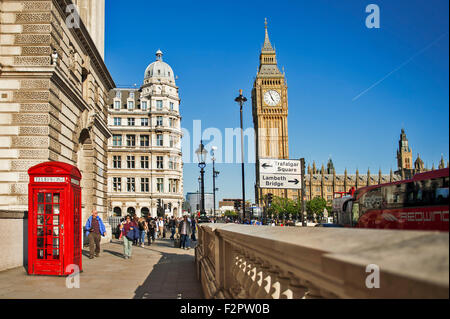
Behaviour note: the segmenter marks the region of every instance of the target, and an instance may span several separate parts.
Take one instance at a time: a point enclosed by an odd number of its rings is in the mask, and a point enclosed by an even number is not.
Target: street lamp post
[[[202,142],[201,140],[201,142],[198,149],[197,149],[196,153],[198,157],[198,162],[199,162],[198,166],[201,170],[201,206],[199,222],[207,222],[208,220],[205,209],[205,204],[204,183],[204,169],[206,165],[206,160],[207,152]]]
[[[214,205],[213,203],[214,220],[216,217],[216,192],[218,189],[215,185],[215,180],[218,176],[220,173],[220,172],[215,170],[215,156],[214,151],[218,150],[216,146],[213,146],[211,150],[211,153],[213,165],[213,199]]]
[[[244,159],[244,148],[243,127],[243,107],[244,103],[248,100],[243,95],[243,89],[239,90],[239,95],[235,100],[240,106],[240,116],[241,138],[241,146],[242,178],[242,198],[243,216],[243,220],[245,220],[245,180]]]

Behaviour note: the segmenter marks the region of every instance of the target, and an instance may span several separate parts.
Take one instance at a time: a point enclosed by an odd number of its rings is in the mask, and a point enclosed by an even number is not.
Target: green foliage
[[[236,211],[228,210],[226,211],[225,211],[224,215],[227,217],[237,217],[238,215],[238,213]]]
[[[323,212],[326,207],[327,207],[327,203],[326,200],[321,197],[317,197],[307,202],[306,205],[307,216],[309,220],[314,220],[314,214],[316,215],[316,219],[321,219],[323,216]]]
[[[272,206],[268,209],[268,213],[272,215],[281,219],[288,219],[290,214],[295,220],[299,213],[301,205],[301,201],[296,201],[289,199],[276,196],[273,196]]]

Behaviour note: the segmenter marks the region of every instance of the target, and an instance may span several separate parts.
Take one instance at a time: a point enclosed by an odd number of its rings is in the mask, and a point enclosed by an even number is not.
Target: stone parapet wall
[[[449,234],[437,232],[391,230],[343,229],[255,226],[228,224],[202,224],[199,228],[199,244],[196,249],[197,274],[202,286],[206,298],[279,299],[344,298],[449,298]],[[375,279],[375,268],[378,268],[379,280]],[[379,282],[378,287],[370,286]]]

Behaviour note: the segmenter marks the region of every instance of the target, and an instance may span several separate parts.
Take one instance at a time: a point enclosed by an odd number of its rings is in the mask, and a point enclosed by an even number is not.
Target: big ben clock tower
[[[264,189],[259,188],[259,163],[260,159],[268,158],[277,159],[289,159],[288,140],[288,127],[287,123],[288,109],[287,86],[285,79],[285,75],[278,69],[276,57],[276,53],[271,44],[269,38],[266,19],[265,24],[265,40],[260,55],[260,63],[257,75],[255,79],[252,91],[252,101],[253,119],[256,138],[256,176],[255,195],[257,204],[263,205],[264,194],[271,193],[277,196],[284,197],[288,195],[286,190]]]

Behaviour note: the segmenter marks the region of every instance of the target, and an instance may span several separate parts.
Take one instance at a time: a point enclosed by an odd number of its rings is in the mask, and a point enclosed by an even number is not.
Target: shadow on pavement
[[[134,299],[176,299],[180,293],[183,299],[204,299],[200,282],[197,278],[195,264],[195,257],[189,254],[183,254],[163,253],[162,251],[160,260],[153,268],[146,280],[136,289]],[[165,240],[157,242],[159,246],[164,246],[173,247],[173,241],[168,241]]]

